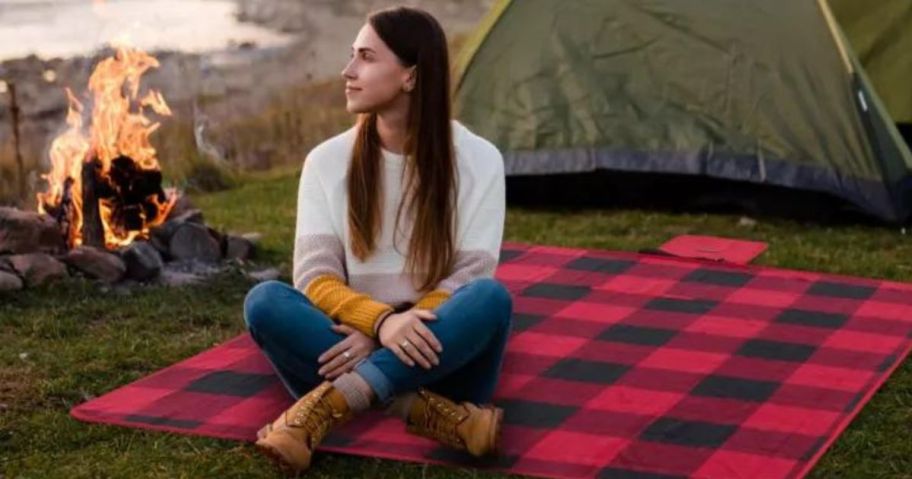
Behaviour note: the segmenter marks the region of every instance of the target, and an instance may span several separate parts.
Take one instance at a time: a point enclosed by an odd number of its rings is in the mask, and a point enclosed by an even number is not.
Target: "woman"
[[[245,320],[251,334],[297,403],[259,431],[257,447],[288,469],[305,470],[318,443],[334,427],[374,406],[405,419],[406,430],[482,456],[498,449],[502,410],[491,404],[510,327],[512,300],[506,288],[493,278],[501,246],[505,208],[503,157],[493,145],[451,118],[446,37],[436,20],[423,10],[401,7],[371,13],[352,45],[352,58],[343,71],[348,111],[359,115],[355,126],[315,147],[306,157],[300,178],[293,264],[293,286],[274,280],[254,286],[245,300]]]

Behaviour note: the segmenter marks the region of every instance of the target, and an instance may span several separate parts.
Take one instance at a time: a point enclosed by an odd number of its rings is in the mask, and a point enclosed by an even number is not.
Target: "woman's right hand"
[[[430,369],[432,363],[437,366],[439,362],[437,354],[442,352],[442,346],[435,336],[423,322],[423,320],[437,320],[436,315],[429,310],[421,309],[410,309],[399,313],[393,313],[383,321],[378,332],[378,337],[381,344],[392,351],[404,363],[414,367],[416,361],[426,369]]]

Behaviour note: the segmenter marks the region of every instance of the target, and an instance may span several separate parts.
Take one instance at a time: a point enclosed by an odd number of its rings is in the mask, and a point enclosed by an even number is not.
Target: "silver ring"
[[[405,340],[403,340],[400,344],[400,346],[404,348],[405,347],[411,344],[410,343],[407,339]]]
[[[350,351],[347,350],[343,352],[343,356],[345,359],[349,359],[351,358],[351,354]]]

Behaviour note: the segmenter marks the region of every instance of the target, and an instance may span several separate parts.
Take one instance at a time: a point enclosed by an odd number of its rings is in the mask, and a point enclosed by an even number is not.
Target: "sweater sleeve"
[[[485,163],[491,167],[485,169],[477,184],[472,186],[468,199],[460,208],[457,224],[457,235],[455,261],[452,273],[438,283],[437,287],[418,300],[415,307],[422,305],[432,309],[448,299],[457,288],[473,280],[486,277],[493,277],[498,264],[502,242],[505,217],[505,179],[503,157],[493,145],[487,144],[478,154],[485,156]]]
[[[319,178],[318,164],[312,154],[308,156],[303,165],[299,183],[293,259],[293,286],[303,293],[314,305],[333,319],[347,324],[374,338],[373,324],[381,317],[394,309],[389,305],[376,301],[366,294],[355,291],[346,284],[345,254],[343,242],[330,217],[328,200]]]
[[[436,308],[444,302],[449,299],[451,295],[449,291],[443,289],[437,288],[423,295],[412,307],[414,309],[421,309],[432,310]]]

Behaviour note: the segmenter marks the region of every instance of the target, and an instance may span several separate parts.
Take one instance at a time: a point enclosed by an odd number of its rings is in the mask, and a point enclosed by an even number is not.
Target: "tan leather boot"
[[[500,447],[501,426],[503,415],[503,409],[490,405],[478,405],[465,401],[459,404],[443,396],[420,387],[410,407],[406,427],[408,432],[433,439],[458,449],[465,450],[476,457],[497,451]]]
[[[314,450],[332,428],[348,421],[353,415],[343,395],[333,387],[331,382],[325,381],[299,399],[295,404],[278,416],[276,420],[260,429],[257,434],[258,438],[255,444],[258,449],[272,459],[287,472],[301,472],[309,467]]]

